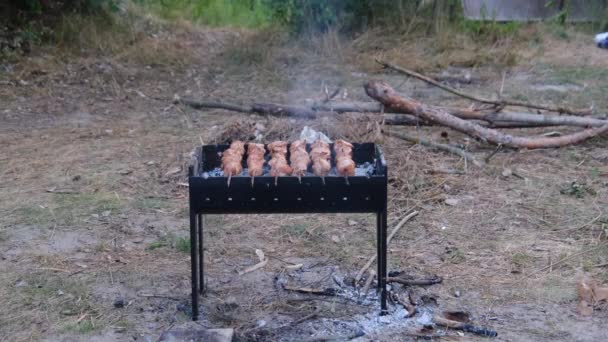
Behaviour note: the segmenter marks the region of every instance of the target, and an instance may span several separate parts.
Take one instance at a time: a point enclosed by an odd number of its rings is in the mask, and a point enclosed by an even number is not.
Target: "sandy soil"
[[[343,83],[350,99],[366,100],[360,85],[369,78],[383,78],[404,92],[431,103],[469,105],[423,84],[368,67],[375,52],[357,52],[360,47],[341,46],[342,55],[274,47],[256,49],[242,33],[208,30],[148,39],[188,55],[183,64],[143,63],[121,58],[78,58],[58,62],[55,56],[37,55],[19,65],[5,65],[0,93],[0,340],[156,341],[165,330],[190,325],[189,272],[186,166],[194,146],[252,136],[257,128],[267,140],[296,137],[306,124],[337,138],[382,142],[390,169],[390,226],[413,209],[419,211],[390,244],[389,269],[418,274],[440,274],[443,284],[399,289],[425,301],[414,318],[403,318],[403,310],[392,304],[390,317],[378,319],[374,292],[361,301],[347,284],[344,297],[315,298],[287,293],[276,286],[277,279],[308,286],[332,286],[353,276],[375,250],[374,218],[368,215],[287,215],[221,216],[207,218],[206,253],[209,292],[202,305],[203,317],[197,326],[234,328],[238,340],[299,340],[322,335],[348,336],[361,329],[366,334],[357,340],[409,340],[428,321],[430,313],[456,309],[469,311],[475,324],[497,330],[499,341],[600,341],[608,338],[604,323],[608,317],[604,306],[599,305],[591,318],[577,314],[576,281],[586,271],[600,281],[607,282],[608,141],[604,138],[557,150],[499,151],[483,170],[464,163],[458,158],[381,135],[381,126],[369,118],[346,116],[313,120],[265,118],[219,111],[199,111],[171,104],[173,96],[226,100],[243,104],[255,100],[293,102],[323,96],[322,89]],[[502,84],[503,96],[607,108],[603,62],[594,46],[560,43],[559,49],[573,49],[592,58],[566,59],[547,46],[538,61],[530,60],[508,69],[485,67],[444,69],[450,73],[469,72],[483,81],[462,87],[469,91],[495,97]],[[465,147],[483,159],[495,149],[449,131],[408,127],[408,131]],[[240,277],[237,272],[257,262],[255,248],[272,257],[265,268]],[[466,341],[483,338],[436,328],[435,333]],[[285,269],[288,264],[304,264],[299,271]],[[124,300],[124,307],[115,307],[116,300]],[[309,320],[294,322],[313,313]],[[394,51],[379,54],[396,56]]]

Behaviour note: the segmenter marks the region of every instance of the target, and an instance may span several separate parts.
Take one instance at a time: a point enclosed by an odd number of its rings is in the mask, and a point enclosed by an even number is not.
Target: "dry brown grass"
[[[508,340],[569,334],[563,322],[578,331],[599,325],[605,314],[599,311],[593,321],[581,322],[569,314],[574,308],[574,273],[585,270],[606,279],[605,269],[592,266],[608,261],[608,249],[602,248],[573,257],[546,270],[546,265],[602,244],[606,239],[604,212],[608,200],[605,185],[606,139],[600,138],[579,146],[547,151],[504,151],[496,155],[485,169],[476,169],[455,156],[437,152],[381,134],[382,126],[373,115],[330,115],[313,120],[248,116],[218,111],[200,112],[156,100],[175,93],[247,103],[254,101],[298,102],[323,96],[322,83],[334,86],[343,81],[351,99],[365,99],[357,77],[350,75],[377,56],[390,57],[421,70],[434,69],[451,61],[481,60],[475,48],[460,60],[457,44],[447,44],[442,53],[428,41],[391,36],[382,41],[375,32],[354,42],[341,41],[331,35],[308,42],[286,42],[277,37],[267,46],[262,36],[216,30],[189,33],[188,28],[178,33],[145,38],[112,58],[86,58],[61,67],[29,85],[2,90],[9,100],[6,106],[16,117],[0,138],[0,242],[4,277],[0,277],[0,316],[0,339],[25,340],[41,336],[85,338],[90,333],[114,339],[140,334],[157,336],[171,324],[186,322],[189,287],[188,256],[166,240],[187,235],[187,190],[177,184],[183,180],[188,153],[201,142],[221,142],[234,137],[249,139],[258,123],[264,125],[265,141],[296,138],[305,124],[337,138],[382,143],[389,165],[389,224],[415,208],[421,213],[404,227],[390,245],[390,268],[444,276],[444,285],[411,289],[419,294],[439,294],[440,307],[465,306],[479,317],[478,323],[494,327]],[[255,334],[258,320],[290,322],[315,310],[309,302],[298,302],[275,291],[274,277],[284,272],[285,261],[310,265],[311,271],[337,265],[344,274],[355,273],[375,251],[374,217],[367,215],[238,215],[208,217],[205,238],[210,294],[204,299],[205,325],[236,327],[239,333]],[[437,141],[462,146],[482,157],[494,150],[450,131],[446,141],[439,129],[404,128]],[[323,317],[339,317],[370,308],[318,302]],[[256,247],[274,257],[264,269],[241,277],[236,272],[256,263]],[[86,312],[96,325],[92,332],[64,330]],[[570,195],[559,191],[576,180],[596,192]],[[152,46],[152,55],[177,47],[165,57],[137,57],[137,46]],[[44,192],[50,188],[73,187],[81,193],[72,197]],[[110,307],[118,294],[134,302],[122,311]],[[30,285],[45,279],[43,288],[14,286],[32,270]],[[508,47],[495,46],[495,55],[485,58],[486,68],[494,64]],[[75,307],[78,317],[60,315],[55,307]],[[179,300],[139,297],[143,292],[174,296]],[[182,165],[180,177],[163,177],[167,169]],[[461,102],[432,93],[428,101]],[[97,68],[102,62],[113,67],[109,73],[100,73]],[[501,174],[508,167],[526,179]],[[158,58],[165,66],[145,69]],[[232,311],[229,297],[233,297],[240,305]],[[541,327],[528,327],[526,320],[540,322]],[[457,199],[456,206],[446,205],[445,198]],[[481,89],[497,88],[495,79]],[[452,289],[460,289],[462,297],[454,298]],[[126,333],[115,333],[115,326],[125,327]],[[58,243],[68,240],[68,248],[58,248]],[[70,272],[43,270],[39,268],[65,269]],[[414,85],[405,84],[406,91],[414,91]],[[526,92],[525,84],[512,84]],[[66,298],[72,292],[84,297]],[[370,63],[366,71],[378,71]],[[88,87],[78,82],[88,78]]]

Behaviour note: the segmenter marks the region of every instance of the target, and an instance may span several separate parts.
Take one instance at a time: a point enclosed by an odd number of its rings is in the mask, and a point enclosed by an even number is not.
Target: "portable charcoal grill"
[[[198,299],[205,289],[204,277],[203,232],[204,214],[262,214],[285,213],[376,213],[377,219],[378,290],[380,294],[381,310],[386,312],[387,238],[387,165],[380,147],[372,143],[353,144],[353,159],[357,166],[356,175],[348,178],[336,175],[334,169],[327,177],[321,178],[310,172],[299,180],[296,176],[279,177],[263,176],[255,177],[252,185],[251,177],[246,176],[246,153],[242,161],[244,169],[242,175],[232,177],[228,186],[228,178],[221,174],[221,154],[230,145],[207,145],[197,148],[189,169],[190,225],[193,321],[198,319]],[[334,166],[333,144],[331,144],[332,160]],[[310,144],[306,148],[310,152]]]

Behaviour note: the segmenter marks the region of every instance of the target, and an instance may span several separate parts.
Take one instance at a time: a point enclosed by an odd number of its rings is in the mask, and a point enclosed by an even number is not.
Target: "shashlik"
[[[277,183],[278,177],[282,176],[286,176],[291,174],[293,170],[289,165],[286,158],[287,150],[287,142],[283,141],[276,141],[272,143],[267,145],[267,149],[271,155],[271,159],[268,164],[269,164],[271,168],[270,172],[270,176],[275,177],[275,186]]]
[[[334,150],[336,155],[335,159],[336,163],[336,169],[339,174],[346,177],[355,175],[355,169],[356,165],[352,159],[352,153],[353,145],[346,141],[342,140],[336,140],[334,144]]]
[[[299,178],[305,175],[309,166],[311,162],[310,157],[306,150],[306,142],[303,140],[297,140],[292,142],[290,146],[290,160],[292,169],[292,175],[296,176]]]
[[[244,143],[238,140],[231,143],[229,148],[223,152],[222,157],[222,168],[224,175],[228,177],[228,187],[230,184],[230,180],[232,176],[239,175],[242,171],[242,166],[241,162],[245,151]]]
[[[330,161],[331,157],[331,152],[328,144],[320,140],[316,140],[311,146],[311,151],[310,155],[313,165],[312,167],[314,174],[320,177],[324,177],[328,175],[330,171],[331,167]]]
[[[248,175],[252,177],[251,181],[253,187],[254,178],[263,174],[264,159],[265,149],[263,144],[252,143],[248,143],[247,148],[248,155],[247,159]]]

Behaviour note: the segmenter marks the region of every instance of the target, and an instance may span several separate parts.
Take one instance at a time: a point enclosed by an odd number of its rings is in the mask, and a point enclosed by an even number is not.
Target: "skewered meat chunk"
[[[306,150],[306,142],[302,140],[297,140],[292,142],[290,148],[290,158],[292,170],[292,175],[300,177],[304,176],[311,162],[310,158]]]
[[[241,162],[243,157],[244,151],[244,143],[240,141],[235,141],[231,143],[229,148],[223,152],[222,157],[222,168],[225,176],[229,177],[239,175],[242,171],[242,166]]]
[[[289,165],[286,158],[287,150],[287,142],[283,141],[275,141],[267,146],[268,151],[271,153],[271,159],[269,162],[270,168],[271,166],[270,175],[274,177],[285,176],[292,174],[293,169]]]
[[[339,175],[346,176],[355,176],[355,169],[356,165],[352,159],[352,151],[353,145],[343,140],[336,140],[334,144],[334,150],[336,154],[335,161],[336,159],[336,168]]]
[[[348,156],[352,158],[353,145],[345,140],[339,139],[334,142],[334,150],[337,156]]]
[[[316,176],[324,177],[328,175],[330,171],[331,167],[330,158],[331,160],[331,154],[330,149],[328,144],[320,140],[317,140],[311,145],[312,149],[310,155],[313,164],[312,169]]]
[[[265,161],[264,159],[265,149],[263,144],[249,143],[247,147],[248,154],[247,163],[248,171],[248,175],[252,177],[261,176],[263,173],[263,166]]]

